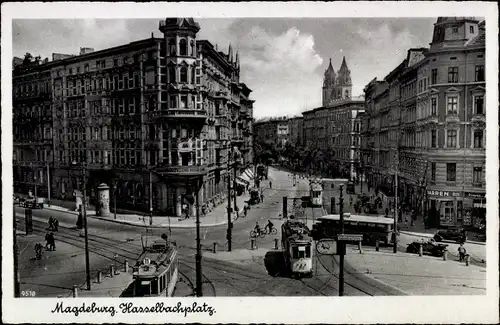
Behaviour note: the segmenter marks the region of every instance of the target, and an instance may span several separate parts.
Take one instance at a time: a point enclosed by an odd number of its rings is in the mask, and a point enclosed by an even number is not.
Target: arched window
[[[171,56],[175,56],[176,54],[176,43],[175,39],[170,39],[169,44],[169,52]]]
[[[187,53],[187,41],[185,39],[181,39],[180,42],[180,54],[181,56],[185,56],[189,55]]]
[[[182,67],[180,71],[180,82],[187,83],[188,79],[187,72],[187,67]]]
[[[347,89],[345,92],[345,97],[348,98],[349,96],[349,92]]]
[[[175,83],[176,81],[176,71],[174,66],[170,66],[168,69],[169,78],[169,82],[171,83]]]
[[[191,40],[190,44],[191,46],[191,52],[192,56],[196,56],[195,48],[195,44],[194,40]]]

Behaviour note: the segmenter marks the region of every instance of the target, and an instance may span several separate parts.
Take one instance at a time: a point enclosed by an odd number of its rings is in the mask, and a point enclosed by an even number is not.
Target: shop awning
[[[482,202],[480,203],[473,203],[473,207],[476,208],[486,208],[486,203]]]
[[[241,178],[236,178],[236,183],[240,185],[245,186],[249,184],[248,182],[244,182],[246,181],[239,179]]]
[[[248,176],[243,173],[244,174],[242,174],[238,177],[236,178],[241,180],[243,181],[247,184],[251,183],[250,182],[250,178],[249,180]]]
[[[244,173],[248,175],[249,179],[253,179],[254,178],[254,174],[252,170],[253,169],[248,168],[250,169],[245,170],[245,172]]]

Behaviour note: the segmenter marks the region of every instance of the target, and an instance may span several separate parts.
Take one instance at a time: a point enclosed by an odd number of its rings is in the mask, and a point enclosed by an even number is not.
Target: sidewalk
[[[151,224],[150,221],[150,217],[146,214],[125,214],[117,213],[115,220],[112,212],[108,218],[96,216],[96,211],[92,207],[87,210],[87,215],[94,218],[107,221],[144,227],[159,227],[182,228],[192,228],[196,227],[196,218],[194,217],[187,219],[169,216],[153,216]],[[200,215],[200,227],[213,227],[227,224],[227,198],[210,212],[204,215]],[[73,209],[66,207],[72,204],[72,202],[63,201],[65,206],[54,205],[54,200],[51,200],[51,206],[44,205],[44,209],[63,212],[78,215],[78,212]],[[233,212],[232,217],[233,222],[237,219],[237,215],[240,216],[243,214],[243,208],[249,197],[249,193],[244,193],[236,198],[237,206],[240,208],[237,214]]]
[[[419,257],[418,255],[399,252],[395,254],[391,252],[382,250],[378,252],[369,247],[364,247],[361,255],[356,247],[348,246],[346,254],[346,262],[359,274],[363,274],[389,285],[409,295],[486,295],[486,269],[472,265],[467,266],[453,259],[445,261],[441,258],[428,256]]]

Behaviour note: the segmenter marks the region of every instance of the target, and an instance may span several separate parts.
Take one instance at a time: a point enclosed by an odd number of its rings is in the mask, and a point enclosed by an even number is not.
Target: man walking
[[[463,243],[460,243],[460,245],[458,249],[459,255],[459,260],[460,262],[464,261],[466,252],[465,246],[464,248]]]

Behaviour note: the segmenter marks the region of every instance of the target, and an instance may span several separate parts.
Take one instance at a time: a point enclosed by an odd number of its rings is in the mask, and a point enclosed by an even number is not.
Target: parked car
[[[446,244],[439,244],[431,240],[430,241],[424,242],[419,241],[415,241],[407,245],[406,252],[411,253],[417,253],[418,255],[420,248],[421,245],[423,249],[423,254],[440,257],[443,256],[444,252],[448,245]]]
[[[44,200],[43,198],[39,198],[29,197],[27,198],[21,202],[21,206],[26,208],[30,208],[34,209],[39,208],[43,209]]]
[[[449,240],[459,242],[465,242],[467,239],[466,232],[463,228],[459,227],[449,227],[451,228],[440,230],[438,230],[433,237],[435,241],[439,242],[445,240]]]

